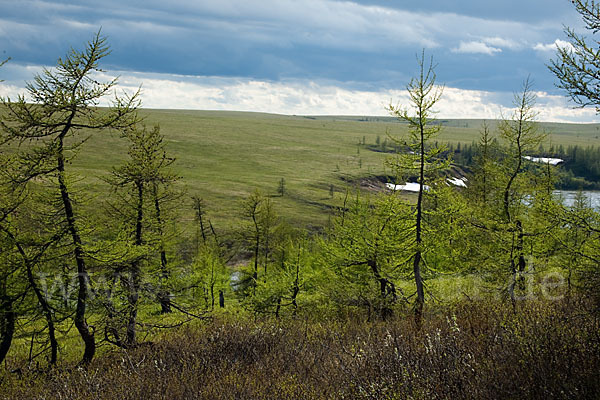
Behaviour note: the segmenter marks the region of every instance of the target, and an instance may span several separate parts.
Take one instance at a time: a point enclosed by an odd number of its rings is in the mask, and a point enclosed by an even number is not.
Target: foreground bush
[[[521,304],[516,314],[507,305],[467,303],[428,315],[420,331],[415,330],[412,317],[397,317],[394,321],[367,323],[354,321],[316,322],[230,322],[216,321],[201,327],[187,327],[171,334],[159,342],[128,351],[116,351],[99,358],[86,369],[58,369],[49,373],[29,372],[22,375],[3,373],[0,388],[0,397],[7,399],[183,399],[194,398],[217,399],[331,399],[532,398],[597,398],[600,392],[600,329],[594,317],[585,311],[585,302],[564,301],[550,303],[530,302]]]

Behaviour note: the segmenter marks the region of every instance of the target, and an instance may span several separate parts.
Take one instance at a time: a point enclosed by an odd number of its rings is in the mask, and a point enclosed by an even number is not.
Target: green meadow
[[[174,169],[183,178],[179,181],[186,192],[180,211],[182,220],[194,219],[188,199],[193,195],[202,197],[206,203],[208,215],[218,229],[231,229],[240,219],[240,202],[256,189],[273,198],[278,213],[292,224],[312,228],[326,225],[333,208],[341,205],[347,191],[354,192],[366,178],[388,174],[384,163],[389,154],[372,150],[378,140],[391,142],[390,136],[400,138],[407,133],[407,126],[390,117],[338,116],[294,116],[241,112],[167,110],[144,110],[140,111],[147,125],[159,124],[166,141],[169,155],[176,158]],[[91,135],[73,162],[76,172],[85,178],[86,190],[101,197],[110,195],[108,186],[101,178],[126,158],[127,144],[116,132]],[[562,145],[599,146],[599,124],[578,124],[540,123],[542,128],[549,133],[547,144]],[[440,120],[444,127],[437,141],[453,143],[470,143],[477,141],[483,120]],[[276,191],[281,178],[285,179],[285,195],[280,197]],[[498,121],[488,121],[492,131]],[[373,185],[362,185],[363,189],[374,189]],[[333,185],[333,198],[330,190]]]

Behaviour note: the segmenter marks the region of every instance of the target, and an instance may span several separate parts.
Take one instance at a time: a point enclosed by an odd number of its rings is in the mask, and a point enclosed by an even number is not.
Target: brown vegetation
[[[581,398],[595,398],[600,392],[600,331],[597,319],[585,311],[586,303],[582,299],[551,302],[523,302],[515,314],[506,305],[467,302],[427,316],[420,331],[415,330],[413,319],[405,315],[386,322],[365,323],[354,320],[321,322],[291,321],[280,323],[272,320],[259,322],[216,321],[204,326],[187,327],[152,345],[130,350],[117,350],[96,360],[86,369],[57,369],[48,373],[32,371],[19,376],[5,374],[0,385],[0,397],[4,399],[190,399],[354,399]]]

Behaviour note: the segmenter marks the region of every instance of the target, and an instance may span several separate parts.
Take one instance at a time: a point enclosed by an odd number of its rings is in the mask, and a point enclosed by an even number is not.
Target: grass
[[[384,166],[386,154],[367,149],[368,145],[375,145],[378,136],[382,142],[388,135],[400,136],[406,133],[406,125],[385,117],[355,117],[309,117],[237,112],[166,110],[142,110],[141,114],[149,125],[160,124],[171,155],[177,158],[175,169],[181,176],[188,194],[202,196],[207,203],[209,217],[219,229],[230,230],[240,223],[240,202],[257,188],[265,194],[272,195],[277,211],[294,225],[308,227],[325,226],[332,208],[340,206],[347,189],[353,190],[356,181],[361,178],[389,173]],[[104,133],[90,137],[73,164],[75,171],[86,178],[85,189],[101,197],[106,196],[108,188],[101,178],[125,158],[127,144],[115,133]],[[550,141],[555,145],[600,145],[597,124],[559,124],[545,123],[541,126],[550,132]],[[439,142],[470,143],[478,138],[481,120],[443,120],[445,127],[439,137]],[[180,208],[183,220],[193,220],[191,205],[184,204]],[[282,177],[286,183],[286,196],[276,197],[278,183]],[[334,197],[329,196],[330,185],[334,186]],[[364,140],[367,146],[358,146]]]

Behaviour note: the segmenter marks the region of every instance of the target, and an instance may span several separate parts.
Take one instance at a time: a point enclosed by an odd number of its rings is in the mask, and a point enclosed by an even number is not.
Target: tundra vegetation
[[[300,196],[294,180],[276,173],[266,186],[272,193],[257,189],[241,197],[227,225],[213,215],[219,205],[208,202],[197,188],[186,187],[177,167],[176,152],[159,125],[148,125],[137,94],[117,93],[117,80],[98,82],[101,60],[109,54],[105,39],[97,34],[82,51],[74,50],[27,85],[27,96],[2,99],[0,173],[0,398],[263,398],[267,399],[298,398],[594,398],[600,390],[600,218],[581,192],[572,207],[553,194],[564,168],[523,158],[547,147],[545,132],[536,121],[535,96],[529,81],[515,94],[513,114],[495,124],[482,124],[477,141],[467,146],[440,144],[443,125],[435,120],[435,107],[444,90],[436,84],[435,65],[421,54],[416,75],[407,85],[411,103],[388,108],[405,130],[375,133],[372,148],[363,134],[351,146],[355,170],[361,170],[363,188],[351,179],[320,185],[325,223],[306,227],[290,217],[289,202]],[[119,142],[125,154],[105,171],[75,169],[87,145],[100,137]],[[368,153],[377,153],[386,173],[378,180],[369,175]],[[413,196],[385,189],[385,183],[413,182],[418,189]],[[578,10],[597,10],[593,3],[578,2]],[[97,107],[112,95],[111,107]],[[331,171],[339,172],[338,160],[332,160]]]

